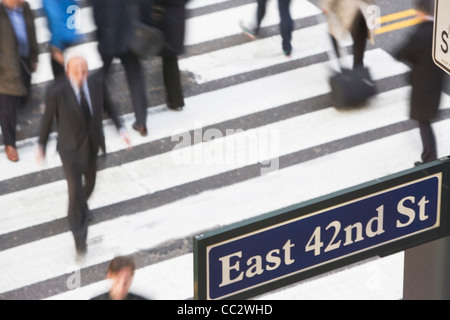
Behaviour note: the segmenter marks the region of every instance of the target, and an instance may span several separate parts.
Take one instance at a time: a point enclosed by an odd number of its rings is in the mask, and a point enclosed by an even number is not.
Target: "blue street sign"
[[[448,221],[447,200],[445,200],[445,212],[443,212],[442,200],[444,190],[448,191],[447,175],[443,170],[424,176],[423,171],[408,172],[406,176],[414,180],[400,176],[385,183],[368,186],[327,199],[289,209],[279,214],[275,214],[247,224],[227,228],[212,235],[203,235],[195,239],[197,255],[205,260],[195,262],[197,267],[204,263],[203,272],[205,279],[199,279],[203,276],[197,273],[197,290],[202,284],[204,291],[196,298],[203,299],[220,299],[240,296],[245,297],[248,292],[260,293],[293,281],[288,279],[302,279],[303,275],[320,268],[328,271],[327,265],[340,266],[339,261],[347,260],[353,262],[370,256],[402,250],[418,242],[428,241],[424,235],[431,235],[429,239],[448,234]],[[412,237],[419,240],[408,243]]]

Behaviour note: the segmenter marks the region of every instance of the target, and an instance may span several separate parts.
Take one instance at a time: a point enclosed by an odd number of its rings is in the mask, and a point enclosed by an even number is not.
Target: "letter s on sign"
[[[415,217],[415,210],[405,206],[405,201],[410,201],[413,205],[415,202],[415,197],[410,196],[405,198],[400,201],[397,207],[398,212],[403,215],[407,216],[409,219],[406,223],[402,223],[399,219],[396,223],[397,228],[402,228],[408,226],[414,221]]]
[[[442,33],[442,40],[445,45],[446,46],[441,45],[441,49],[443,52],[443,53],[447,54],[449,50],[449,48],[448,44],[446,40],[448,40],[449,36],[448,32],[444,31]]]

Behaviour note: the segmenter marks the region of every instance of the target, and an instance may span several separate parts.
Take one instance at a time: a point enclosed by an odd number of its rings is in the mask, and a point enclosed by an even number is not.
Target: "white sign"
[[[434,33],[433,54],[433,58],[436,64],[440,67],[445,71],[450,74],[450,0],[436,0],[435,5],[435,16]]]

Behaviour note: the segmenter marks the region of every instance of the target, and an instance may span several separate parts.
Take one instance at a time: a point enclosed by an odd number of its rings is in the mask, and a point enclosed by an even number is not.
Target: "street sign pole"
[[[405,251],[404,270],[404,279],[403,300],[450,300],[450,237],[439,240],[416,247]]]

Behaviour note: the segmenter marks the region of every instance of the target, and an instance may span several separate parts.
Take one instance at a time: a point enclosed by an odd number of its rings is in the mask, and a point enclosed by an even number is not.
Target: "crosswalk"
[[[119,138],[111,122],[104,121],[108,155],[100,159],[96,189],[89,203],[93,216],[88,235],[88,253],[84,259],[76,259],[72,235],[66,226],[67,190],[58,154],[50,154],[43,168],[33,160],[37,137],[32,136],[18,142],[21,161],[15,165],[0,156],[0,299],[88,299],[108,289],[108,282],[104,279],[107,263],[117,254],[134,254],[138,267],[132,290],[153,299],[191,299],[193,295],[193,259],[191,239],[195,235],[334,192],[410,168],[420,153],[421,145],[415,124],[408,120],[409,86],[405,83],[392,87],[384,85],[407,74],[410,69],[380,48],[374,47],[367,52],[366,61],[379,88],[385,88],[363,108],[354,110],[337,110],[330,104],[328,78],[333,66],[328,60],[327,28],[318,17],[322,12],[308,0],[293,0],[292,10],[296,24],[293,40],[294,52],[289,60],[282,55],[279,36],[272,32],[277,24],[276,2],[272,0],[264,24],[266,34],[251,43],[241,34],[240,21],[250,22],[256,8],[254,1],[210,0],[191,0],[188,5],[190,17],[187,21],[186,54],[179,59],[183,75],[192,78],[192,87],[187,88],[186,107],[182,113],[171,112],[162,104],[149,109],[149,136],[141,137],[131,131],[134,149],[129,152]],[[398,299],[402,298],[403,253],[381,259],[377,258],[262,296],[263,299]],[[441,114],[435,125],[441,157],[449,152],[445,143],[450,137],[450,97],[444,95]],[[89,59],[91,70],[101,66],[95,42],[89,42],[73,49]],[[36,85],[52,80],[47,52],[40,55],[41,66],[33,81]],[[42,16],[37,21],[40,43],[48,41],[49,34]],[[93,32],[90,7],[83,9],[84,32]],[[122,114],[126,127],[131,128],[134,114]],[[30,1],[34,10],[40,10],[40,0]],[[55,150],[54,135],[47,150]]]

